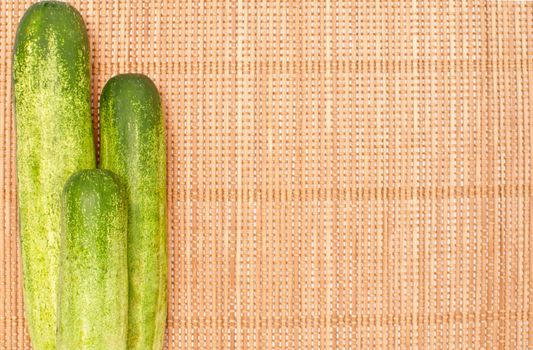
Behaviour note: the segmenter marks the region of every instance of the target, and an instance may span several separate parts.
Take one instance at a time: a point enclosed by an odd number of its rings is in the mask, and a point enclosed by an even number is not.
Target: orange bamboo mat
[[[129,71],[146,73],[156,81],[164,100],[168,140],[169,266],[168,349],[524,349],[533,347],[533,196],[531,179],[533,162],[533,2],[529,1],[212,1],[77,1],[73,1],[87,22],[92,48],[94,119],[100,90],[111,75]],[[29,349],[29,341],[23,314],[16,203],[15,144],[11,103],[11,50],[18,21],[31,1],[4,0],[0,1],[0,116],[1,152],[0,185],[3,199],[0,204],[0,349]]]

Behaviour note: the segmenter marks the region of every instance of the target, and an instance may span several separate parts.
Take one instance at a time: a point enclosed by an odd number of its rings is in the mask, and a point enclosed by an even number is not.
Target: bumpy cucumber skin
[[[118,350],[127,349],[128,292],[127,247],[127,204],[124,191],[117,176],[108,170],[93,169],[79,171],[72,175],[65,184],[62,200],[62,228],[59,278],[57,350]]]
[[[23,271],[25,308],[33,348],[37,350],[56,349],[56,319],[60,224],[61,191],[67,178],[76,170],[95,167],[95,155],[93,137],[90,92],[90,56],[86,29],[81,15],[70,5],[58,2],[44,1],[31,6],[22,18],[17,31],[13,60],[14,105],[16,124],[17,156],[17,171],[19,222]]]
[[[167,282],[166,209],[166,152],[163,117],[160,96],[154,83],[147,76],[136,74],[126,74],[113,77],[104,87],[100,101],[100,113],[101,167],[117,173],[127,189],[128,207],[129,322],[128,341],[128,349],[134,350],[161,349],[163,345],[166,316]]]

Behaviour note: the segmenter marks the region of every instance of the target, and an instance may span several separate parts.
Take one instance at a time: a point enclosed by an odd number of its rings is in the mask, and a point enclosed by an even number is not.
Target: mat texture
[[[98,95],[107,79],[120,72],[143,72],[154,78],[164,99],[168,142],[169,264],[168,349],[533,349],[533,194],[532,190],[533,34],[533,1],[294,1],[72,1],[88,23],[92,53],[94,118],[96,129]],[[31,1],[1,0],[0,5],[0,160],[0,349],[30,349],[23,312],[16,201],[15,138],[11,99],[11,53],[17,23]]]

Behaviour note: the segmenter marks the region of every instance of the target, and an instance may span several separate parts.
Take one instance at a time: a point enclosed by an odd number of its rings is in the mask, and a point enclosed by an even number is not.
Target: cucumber
[[[79,171],[72,175],[65,184],[62,200],[62,227],[59,278],[57,350],[85,349],[119,350],[127,348],[128,294],[127,246],[127,205],[124,191],[117,177],[109,171],[96,169]]]
[[[147,76],[136,74],[117,75],[109,80],[103,89],[100,100],[100,113],[101,167],[112,171],[118,174],[127,191],[128,205],[128,258],[129,280],[129,314],[128,349],[161,349],[163,345],[166,316],[167,281],[166,214],[166,154],[163,117],[160,96],[154,83]]]
[[[18,203],[24,288],[24,302],[33,348],[37,350],[46,349],[55,349],[56,339],[56,311],[60,226],[61,191],[66,180],[76,170],[96,167],[91,110],[89,49],[86,29],[80,14],[72,7],[64,3],[44,1],[31,6],[24,15],[19,25],[14,46],[13,67],[14,105],[16,129]]]

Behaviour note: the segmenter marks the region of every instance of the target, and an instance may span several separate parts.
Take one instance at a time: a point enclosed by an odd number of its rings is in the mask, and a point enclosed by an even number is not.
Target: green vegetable
[[[18,202],[23,268],[25,312],[28,319],[33,348],[37,350],[56,348],[56,309],[59,249],[61,191],[68,176],[79,169],[96,167],[93,139],[90,92],[90,73],[89,50],[86,28],[80,15],[74,8],[64,3],[48,1],[42,1],[30,7],[20,22],[15,41],[13,63],[14,103],[16,119]]]
[[[127,242],[127,205],[124,191],[117,176],[108,170],[93,169],[79,171],[70,177],[64,187],[62,202],[62,224],[59,289],[58,333],[57,350],[111,349],[115,350],[126,349],[127,345],[128,299]]]
[[[128,350],[162,349],[166,316],[167,257],[166,242],[166,159],[163,116],[160,96],[153,82],[146,76],[135,74],[114,76],[103,89],[100,101],[101,149],[101,167],[117,173],[127,188],[128,208],[128,258],[129,280],[129,317]]]

